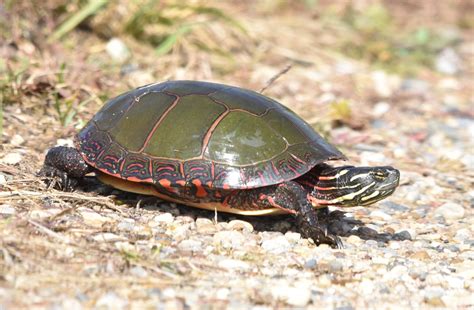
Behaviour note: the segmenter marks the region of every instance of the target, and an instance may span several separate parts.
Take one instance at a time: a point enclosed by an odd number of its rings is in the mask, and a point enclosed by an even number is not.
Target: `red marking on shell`
[[[296,156],[294,154],[290,153],[290,156],[295,160],[300,163],[304,165],[307,163]]]
[[[230,188],[229,184],[224,184],[222,185],[223,189],[230,189]]]
[[[179,185],[184,187],[186,183],[184,180],[178,180],[174,182],[177,183]]]
[[[169,180],[165,179],[162,179],[158,181],[159,184],[165,188],[170,188],[171,186],[171,182]]]
[[[152,183],[153,181],[153,179],[151,178],[141,179],[133,176],[131,177],[127,177],[126,180],[136,182],[148,182]]]
[[[207,195],[207,193],[202,186],[201,180],[195,179],[193,181],[192,179],[192,184],[194,184],[195,185],[197,190],[196,193],[196,197],[206,197]]]

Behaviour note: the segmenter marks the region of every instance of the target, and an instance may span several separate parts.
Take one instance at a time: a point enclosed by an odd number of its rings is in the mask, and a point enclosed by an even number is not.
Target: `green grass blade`
[[[158,47],[155,50],[158,56],[161,56],[166,54],[171,51],[171,50],[176,42],[177,42],[179,38],[188,33],[191,31],[193,26],[189,25],[184,25],[180,27],[176,30],[176,31],[165,38],[162,43],[160,43]]]
[[[81,9],[61,24],[57,30],[53,32],[53,34],[47,39],[50,41],[54,41],[59,39],[72,30],[83,21],[88,17],[96,13],[104,6],[108,3],[108,0],[89,0],[88,4]]]

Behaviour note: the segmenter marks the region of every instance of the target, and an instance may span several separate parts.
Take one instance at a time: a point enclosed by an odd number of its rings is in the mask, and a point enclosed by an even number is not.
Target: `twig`
[[[259,92],[262,94],[268,88],[280,77],[286,73],[292,68],[292,64],[289,64],[283,69],[275,75],[267,82],[266,86],[263,87]]]
[[[44,226],[40,224],[35,221],[29,219],[28,222],[37,228],[42,232],[54,238],[59,240],[64,243],[69,244],[70,244],[70,241],[66,238],[59,234]]]

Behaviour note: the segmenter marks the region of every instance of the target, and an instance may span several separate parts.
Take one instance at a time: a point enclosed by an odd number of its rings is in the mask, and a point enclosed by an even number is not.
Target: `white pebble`
[[[122,241],[126,240],[125,238],[115,234],[111,233],[101,233],[94,236],[93,235],[93,240],[100,242],[109,242]]]
[[[12,138],[10,142],[11,144],[15,146],[19,146],[23,144],[25,141],[22,136],[21,136],[17,134],[15,134]]]
[[[279,254],[283,253],[287,251],[291,248],[290,244],[287,239],[283,236],[278,236],[278,237],[271,239],[266,240],[262,242],[262,248],[268,252],[270,252],[275,254]]]
[[[2,164],[3,163],[9,165],[13,165],[17,164],[21,162],[23,158],[21,154],[17,153],[10,153],[6,155],[1,159]]]
[[[228,223],[227,228],[229,230],[240,230],[246,232],[253,232],[254,228],[253,228],[252,224],[242,220],[233,220]]]
[[[248,270],[250,267],[250,265],[246,262],[240,260],[232,259],[224,259],[220,261],[219,261],[218,265],[220,268],[232,270]]]
[[[126,60],[130,57],[130,52],[128,48],[123,41],[117,38],[113,38],[108,41],[108,42],[106,46],[106,50],[107,52],[112,58],[113,59],[117,61],[122,62]]]
[[[286,285],[275,285],[271,290],[272,295],[274,299],[279,300],[285,301],[288,305],[296,307],[303,307],[307,305],[311,297],[311,291],[310,287],[294,287]]]
[[[173,215],[170,213],[161,213],[163,214],[156,215],[149,224],[150,227],[160,226],[162,223],[168,224],[172,223],[174,219]]]
[[[103,309],[125,309],[127,305],[127,301],[121,298],[114,292],[108,292],[100,297],[97,301],[95,305],[96,308]]]
[[[7,204],[2,204],[4,205],[0,205],[0,214],[10,216],[15,214],[16,210],[11,206]]]
[[[455,237],[454,235],[454,240],[459,241],[457,242],[462,242],[471,238],[471,232],[469,229],[463,228],[465,229],[460,229],[457,231]]]
[[[374,210],[370,213],[369,217],[372,218],[376,218],[381,219],[385,221],[388,221],[392,219],[392,216],[380,210]]]
[[[442,216],[447,220],[455,220],[463,218],[465,214],[465,211],[463,207],[459,204],[452,202],[447,202],[440,206],[435,212],[437,215],[441,215]]]
[[[229,249],[236,249],[240,248],[245,241],[245,237],[244,236],[241,232],[230,230],[232,231],[221,231],[216,233],[213,238],[213,243],[217,246],[218,246]]]

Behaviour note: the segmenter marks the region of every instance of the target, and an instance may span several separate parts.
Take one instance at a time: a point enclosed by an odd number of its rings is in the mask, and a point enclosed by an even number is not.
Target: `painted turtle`
[[[346,206],[369,205],[392,194],[399,183],[399,171],[389,166],[373,167],[356,167],[352,166],[332,167],[325,163],[329,160],[346,159],[342,153],[326,141],[296,114],[276,101],[253,91],[220,84],[194,81],[171,81],[141,87],[123,94],[109,101],[75,137],[75,148],[58,146],[48,150],[41,175],[60,177],[62,188],[69,188],[87,173],[94,171],[101,181],[122,190],[157,196],[162,199],[195,207],[245,215],[260,215],[288,213],[295,215],[302,235],[313,239],[317,244],[326,243],[336,247],[341,245],[339,238],[328,233],[323,220],[318,220],[318,209],[327,210],[327,206]]]

